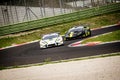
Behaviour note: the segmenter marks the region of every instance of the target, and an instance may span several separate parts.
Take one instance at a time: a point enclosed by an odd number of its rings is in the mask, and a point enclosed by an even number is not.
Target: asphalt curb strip
[[[116,52],[114,53],[104,54],[92,56],[83,57],[77,58],[68,59],[64,60],[52,61],[39,63],[31,64],[24,65],[14,66],[5,67],[2,69],[1,70],[9,69],[18,68],[24,68],[34,66],[40,66],[48,64],[52,64],[66,62],[74,61],[83,60],[92,59],[106,57],[115,56],[119,56],[120,54],[120,52]]]

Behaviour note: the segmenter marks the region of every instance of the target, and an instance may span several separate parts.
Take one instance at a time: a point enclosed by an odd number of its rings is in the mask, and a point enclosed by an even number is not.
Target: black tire
[[[64,38],[64,41],[68,41],[68,38]]]

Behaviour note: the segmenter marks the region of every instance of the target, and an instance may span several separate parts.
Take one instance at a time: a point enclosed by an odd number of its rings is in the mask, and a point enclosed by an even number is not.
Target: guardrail
[[[96,7],[89,9],[84,9],[86,10],[79,11],[72,13],[62,15],[46,18],[40,19],[32,21],[21,23],[11,25],[5,26],[0,27],[0,36],[4,36],[5,35],[19,32],[26,31],[34,29],[47,27],[53,25],[59,24],[67,22],[70,22],[75,20],[79,20],[91,17],[98,15],[99,15],[115,11],[119,11],[120,9],[120,3],[113,3],[115,4],[103,5],[105,6]]]

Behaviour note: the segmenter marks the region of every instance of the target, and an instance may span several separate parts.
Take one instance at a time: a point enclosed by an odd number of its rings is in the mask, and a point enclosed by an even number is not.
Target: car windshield
[[[52,39],[58,37],[58,34],[52,34],[50,35],[45,35],[43,38],[43,40]]]
[[[79,32],[83,30],[83,27],[79,27],[77,28],[71,29],[67,32],[68,34],[72,32]]]

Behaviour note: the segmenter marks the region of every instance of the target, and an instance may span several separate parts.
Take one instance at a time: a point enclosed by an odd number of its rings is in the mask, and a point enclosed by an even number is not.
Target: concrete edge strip
[[[85,44],[85,46],[92,46],[101,45],[105,44],[114,43],[120,42],[120,40],[118,40],[116,41],[107,42],[101,43],[97,43],[89,44]]]
[[[15,47],[16,47],[28,44],[38,42],[40,40],[37,40],[29,42],[18,44],[14,44],[14,45],[1,48],[0,49],[1,50],[10,48]],[[114,25],[104,26],[100,28],[95,28],[90,30],[95,30],[103,28],[111,27],[119,24],[112,24]]]

